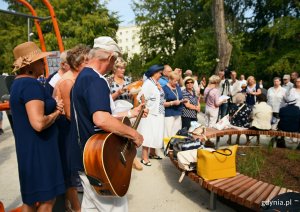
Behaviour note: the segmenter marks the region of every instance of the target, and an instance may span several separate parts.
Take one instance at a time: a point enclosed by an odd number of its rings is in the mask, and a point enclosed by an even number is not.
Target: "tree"
[[[173,57],[177,50],[187,43],[190,38],[197,30],[199,27],[209,23],[206,18],[201,18],[203,7],[203,2],[198,0],[175,1],[173,0],[143,0],[141,1],[134,1],[133,7],[136,17],[136,22],[141,28],[141,41],[140,43],[143,48],[143,53],[147,61],[148,62],[154,59],[160,61],[160,63],[173,63]]]
[[[218,53],[218,57],[219,61],[216,67],[216,72],[220,70],[225,70],[225,68],[229,66],[230,58],[231,58],[232,46],[229,41],[228,38],[226,31],[225,21],[224,12],[224,1],[222,0],[213,0],[213,12],[214,24],[216,36]]]
[[[131,74],[134,79],[134,80],[138,80],[138,79],[142,78],[146,68],[145,67],[144,60],[140,55],[136,54],[134,54],[133,57],[131,57],[126,68],[126,71]]]
[[[116,32],[118,28],[119,21],[116,13],[110,13],[104,4],[100,4],[98,0],[83,0],[79,1],[67,0],[53,0],[51,3],[55,11],[63,41],[65,49],[71,48],[80,43],[92,46],[94,38],[105,35],[115,38]],[[27,41],[27,19],[6,14],[0,14],[1,19],[0,28],[1,26],[0,39],[1,53],[0,60],[1,68],[3,68],[5,72],[10,72],[13,59],[12,50],[15,46],[23,42]],[[41,22],[41,26],[45,40],[47,51],[58,50],[58,47],[51,20]],[[45,17],[50,15],[48,10],[41,0],[31,0],[30,3],[36,10],[38,16]],[[14,0],[5,0],[8,4],[10,10],[30,14],[30,13],[26,7]],[[36,35],[34,27],[35,36],[33,38],[35,42],[38,42],[38,38]]]

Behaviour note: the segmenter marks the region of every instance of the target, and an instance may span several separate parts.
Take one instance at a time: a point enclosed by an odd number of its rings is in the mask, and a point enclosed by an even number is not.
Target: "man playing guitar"
[[[143,137],[137,131],[116,119],[115,116],[129,116],[129,118],[137,115],[141,109],[140,106],[127,112],[120,113],[116,115],[112,115],[114,108],[114,104],[111,96],[109,87],[107,81],[103,76],[113,69],[112,68],[116,59],[121,53],[120,49],[116,42],[111,37],[99,37],[94,40],[94,46],[89,55],[89,61],[87,65],[78,76],[71,93],[72,105],[71,129],[75,133],[72,133],[74,145],[70,158],[71,164],[71,172],[79,171],[84,191],[82,203],[82,211],[112,211],[128,212],[127,196],[121,197],[108,197],[97,194],[91,185],[83,170],[82,153],[87,140],[99,130],[103,130],[107,132],[111,132],[117,135],[131,139],[137,148],[142,145]]]

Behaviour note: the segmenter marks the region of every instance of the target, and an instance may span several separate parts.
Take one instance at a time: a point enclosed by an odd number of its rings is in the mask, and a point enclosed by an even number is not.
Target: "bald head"
[[[163,76],[167,77],[168,79],[169,77],[169,76],[172,72],[172,68],[168,65],[164,65]]]

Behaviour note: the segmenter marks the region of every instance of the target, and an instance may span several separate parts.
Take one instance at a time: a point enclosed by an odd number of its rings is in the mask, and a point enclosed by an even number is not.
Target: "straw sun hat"
[[[14,56],[15,60],[13,64],[14,67],[13,72],[15,72],[21,68],[31,64],[32,63],[47,56],[51,55],[51,53],[47,52],[42,52],[38,46],[33,42],[25,42],[15,47],[13,51]]]

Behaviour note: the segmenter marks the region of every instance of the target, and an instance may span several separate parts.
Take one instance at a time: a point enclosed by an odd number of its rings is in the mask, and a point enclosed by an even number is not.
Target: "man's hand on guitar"
[[[135,145],[137,148],[141,146],[144,140],[143,136],[136,131],[134,132],[136,132],[134,136],[133,137],[133,141],[135,144]]]
[[[137,107],[131,110],[132,116],[133,117],[137,117],[142,108],[145,104],[143,103],[141,104]],[[144,110],[143,117],[147,117],[149,110],[145,108]]]

